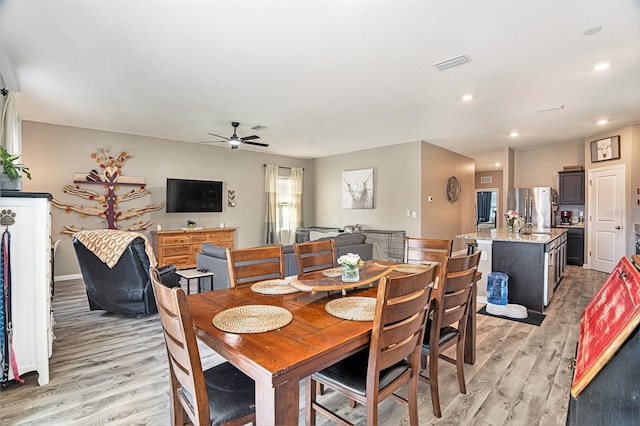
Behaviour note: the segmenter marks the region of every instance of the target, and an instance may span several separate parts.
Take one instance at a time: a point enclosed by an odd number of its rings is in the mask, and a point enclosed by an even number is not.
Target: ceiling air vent
[[[466,55],[460,55],[449,59],[433,64],[437,69],[441,71],[445,70],[461,65],[471,62],[471,58]]]

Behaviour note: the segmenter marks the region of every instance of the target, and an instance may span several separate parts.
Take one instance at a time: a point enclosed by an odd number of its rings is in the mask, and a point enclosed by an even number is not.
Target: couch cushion
[[[356,245],[364,243],[366,239],[366,235],[361,233],[344,233],[335,237],[335,243],[336,247],[351,245]]]
[[[320,232],[318,231],[309,231],[309,241],[321,240],[323,239],[332,238],[339,234],[339,232],[337,231]]]
[[[213,244],[209,243],[203,243],[201,246],[201,250],[203,254],[213,257],[221,259],[226,259],[226,248],[217,246]]]

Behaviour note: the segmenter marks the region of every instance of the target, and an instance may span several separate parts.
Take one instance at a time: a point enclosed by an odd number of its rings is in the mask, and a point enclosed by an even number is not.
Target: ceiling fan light
[[[238,146],[240,143],[240,139],[235,135],[234,135],[230,137],[229,142],[230,144],[234,146]]]

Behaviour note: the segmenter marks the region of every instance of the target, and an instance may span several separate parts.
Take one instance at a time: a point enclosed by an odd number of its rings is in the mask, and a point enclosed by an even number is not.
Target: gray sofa
[[[213,273],[213,285],[214,289],[222,289],[230,287],[226,253],[226,249],[209,243],[205,243],[201,245],[202,253],[196,254],[196,265],[197,269],[205,269]],[[348,253],[358,253],[363,260],[368,260],[372,259],[373,253],[373,245],[366,242],[366,235],[355,233],[345,233],[332,237],[325,237],[335,239],[337,255],[338,257]],[[285,276],[297,275],[297,270],[295,256],[292,245],[284,246]]]

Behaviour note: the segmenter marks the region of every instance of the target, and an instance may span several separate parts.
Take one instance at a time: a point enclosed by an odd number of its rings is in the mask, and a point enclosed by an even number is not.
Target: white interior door
[[[624,207],[625,203],[624,197],[625,191],[625,165],[606,167],[606,168],[593,169],[589,171],[589,227],[588,231],[590,264],[591,268],[602,272],[611,273],[616,264],[625,254],[625,233],[624,229],[625,221]]]

